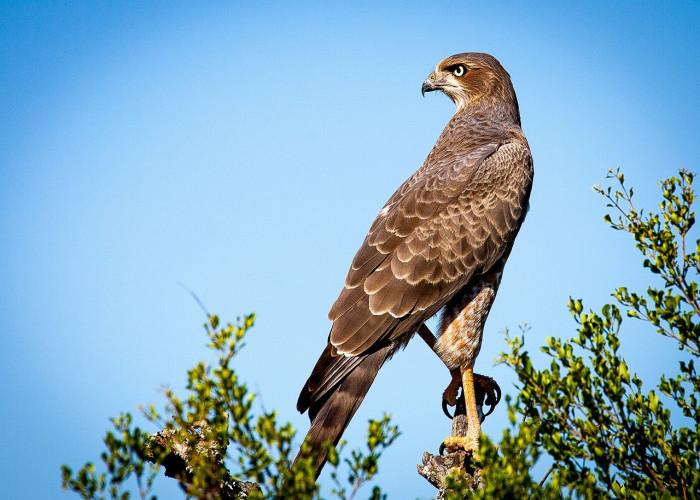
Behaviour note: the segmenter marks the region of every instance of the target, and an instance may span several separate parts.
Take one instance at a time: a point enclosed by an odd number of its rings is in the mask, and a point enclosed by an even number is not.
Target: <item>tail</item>
[[[317,478],[328,459],[322,445],[329,442],[335,447],[362,402],[379,370],[390,355],[391,349],[387,346],[370,353],[364,353],[356,357],[351,357],[335,354],[330,343],[324,351],[300,395],[297,408],[302,413],[308,409],[311,425],[307,435],[311,445],[311,453],[314,458],[314,465]],[[302,456],[300,452],[295,462]]]

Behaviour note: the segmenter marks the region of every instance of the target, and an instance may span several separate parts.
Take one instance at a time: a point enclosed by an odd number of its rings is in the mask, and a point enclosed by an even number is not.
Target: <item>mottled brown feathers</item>
[[[411,333],[427,319],[424,312],[440,307],[474,275],[489,269],[501,256],[514,237],[526,208],[523,202],[529,192],[531,164],[527,147],[519,143],[508,143],[486,158],[471,161],[477,164],[472,168],[457,169],[440,179],[434,178],[430,189],[424,175],[411,178],[414,190],[408,190],[404,196],[396,200],[387,212],[380,213],[355,259],[346,279],[346,286],[328,315],[334,323],[331,330],[330,341],[339,351],[355,355],[371,345],[363,336],[380,338],[384,335]],[[377,332],[361,327],[368,323],[379,324],[385,322],[370,318],[384,315],[403,319],[394,332]],[[439,195],[418,197],[415,192],[439,191]],[[507,183],[514,178],[522,188],[517,189]],[[431,216],[421,217],[422,212],[430,212]]]
[[[441,90],[454,100],[458,110],[448,123],[421,167],[398,188],[377,216],[352,262],[344,287],[329,313],[332,324],[328,343],[299,397],[297,408],[303,412],[308,409],[313,424],[309,433],[320,458],[316,465],[321,467],[326,457],[320,451],[323,440],[337,443],[381,366],[399,347],[405,344],[422,324],[447,304],[443,344],[447,358],[475,358],[480,346],[483,324],[498,287],[501,271],[526,213],[533,175],[532,161],[527,143],[521,130],[518,106],[509,75],[494,58],[486,54],[466,53],[452,56],[442,61],[423,84],[423,92]],[[471,326],[466,339],[459,339],[457,330],[448,326],[456,319]],[[454,70],[462,64],[466,71]]]

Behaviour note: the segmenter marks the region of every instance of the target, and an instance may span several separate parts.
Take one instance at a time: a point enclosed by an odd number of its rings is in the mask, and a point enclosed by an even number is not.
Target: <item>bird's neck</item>
[[[480,123],[490,123],[497,127],[510,128],[514,126],[520,127],[521,125],[517,101],[514,99],[510,102],[505,102],[500,99],[491,99],[487,97],[481,97],[460,108],[458,106],[455,116],[461,115],[460,118]]]
[[[471,150],[487,144],[498,143],[505,143],[515,141],[524,142],[525,140],[519,123],[518,116],[511,111],[504,111],[482,103],[472,103],[468,106],[457,111],[445,128],[438,141],[437,147],[444,142],[452,145],[459,144],[461,149]],[[452,147],[446,147],[445,150],[452,151]]]

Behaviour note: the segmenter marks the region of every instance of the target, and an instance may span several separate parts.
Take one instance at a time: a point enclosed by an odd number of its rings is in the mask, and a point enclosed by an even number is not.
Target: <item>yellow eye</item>
[[[458,65],[453,71],[453,75],[456,77],[460,77],[464,75],[465,71],[465,69],[463,65]]]

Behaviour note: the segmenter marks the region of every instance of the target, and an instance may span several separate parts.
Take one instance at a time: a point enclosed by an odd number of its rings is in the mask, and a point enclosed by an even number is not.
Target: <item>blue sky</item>
[[[330,326],[325,316],[341,288],[349,263],[377,211],[400,183],[420,165],[453,111],[452,102],[440,95],[419,96],[421,83],[440,59],[457,52],[484,51],[497,57],[512,76],[535,162],[535,180],[530,213],[518,239],[487,326],[477,371],[495,376],[506,391],[512,388],[512,374],[492,361],[505,346],[501,330],[527,321],[532,350],[550,335],[569,337],[574,325],[565,307],[569,296],[584,298],[585,305],[598,308],[620,284],[643,289],[647,277],[629,240],[604,226],[604,201],[590,190],[610,167],[622,167],[643,206],[651,206],[658,197],[655,183],[682,167],[695,171],[698,153],[699,4],[658,2],[612,3],[487,2],[357,3],[347,6],[318,3],[191,3],[1,2],[0,9],[0,311],[1,318],[0,475],[8,498],[70,498],[60,491],[59,465],[97,460],[109,416],[160,400],[159,386],[183,387],[185,370],[205,356],[202,312],[178,281],[195,291],[210,310],[229,320],[255,310],[259,319],[239,360],[239,371],[264,402],[305,433],[308,420],[294,410],[298,392],[323,346]],[[448,373],[418,338],[383,369],[345,437],[358,444],[369,419],[390,411],[404,434],[385,455],[379,480],[392,498],[431,497],[433,489],[413,472],[424,450],[435,450],[450,429],[438,406]],[[676,361],[677,351],[627,321],[622,345],[637,373],[653,377]],[[497,438],[507,422],[503,405],[485,422],[484,431]],[[176,493],[166,479],[161,482],[165,497]]]

